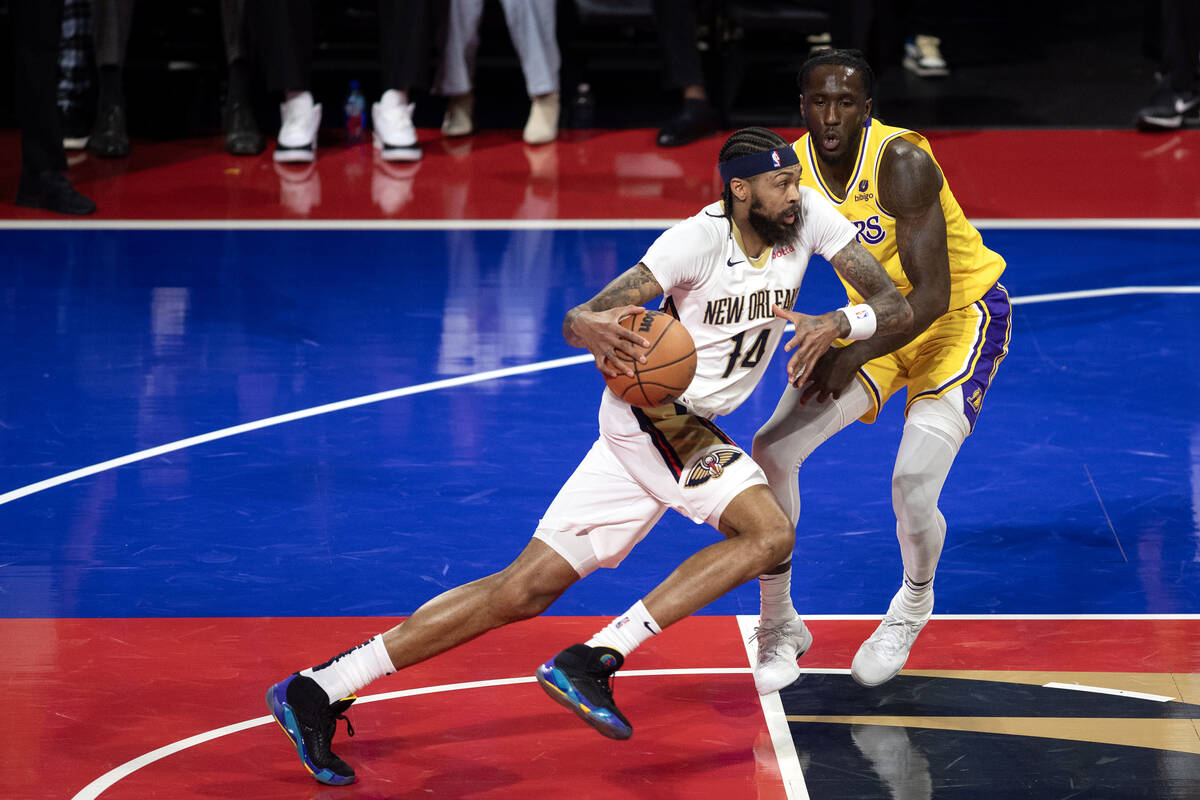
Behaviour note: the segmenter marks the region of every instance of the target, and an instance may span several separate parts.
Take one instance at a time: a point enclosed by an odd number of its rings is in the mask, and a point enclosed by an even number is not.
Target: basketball
[[[693,339],[685,327],[671,315],[653,310],[645,310],[623,318],[619,324],[643,337],[651,344],[645,349],[633,346],[647,358],[644,364],[618,353],[617,357],[622,363],[631,367],[635,374],[631,377],[624,374],[605,378],[607,385],[620,399],[634,406],[653,407],[673,401],[684,393],[695,375],[697,358]]]

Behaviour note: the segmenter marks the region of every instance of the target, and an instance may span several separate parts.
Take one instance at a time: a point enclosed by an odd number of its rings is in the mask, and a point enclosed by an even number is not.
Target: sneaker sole
[[[1139,128],[1146,130],[1176,130],[1181,129],[1184,125],[1184,117],[1181,115],[1173,117],[1155,117],[1151,116],[1139,117],[1136,121]]]
[[[417,144],[404,146],[398,145],[394,146],[388,145],[376,134],[374,138],[374,147],[380,151],[382,158],[387,161],[415,162],[422,158],[422,151]]]
[[[925,67],[910,58],[903,59],[903,66],[907,69],[920,77],[945,77],[949,75],[949,67]]]
[[[278,149],[274,150],[273,160],[280,163],[305,163],[315,161],[315,148],[296,148]]]
[[[536,677],[539,684],[549,697],[565,708],[570,710],[586,723],[605,737],[616,740],[626,740],[632,736],[632,729],[613,717],[605,709],[591,709],[575,689],[563,672],[547,662],[539,667]]]
[[[299,726],[291,707],[286,701],[286,690],[291,678],[269,687],[266,694],[266,700],[269,711],[279,726],[292,742],[305,769],[320,783],[339,786],[353,784],[358,776],[345,777],[337,774],[326,768],[317,768],[308,757]]]

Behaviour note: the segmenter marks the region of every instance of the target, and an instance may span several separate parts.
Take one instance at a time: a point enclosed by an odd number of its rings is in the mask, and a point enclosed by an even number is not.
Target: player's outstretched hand
[[[832,347],[820,357],[808,377],[808,383],[804,387],[800,402],[803,405],[814,399],[820,403],[831,397],[839,398],[841,393],[852,381],[863,362],[856,355],[851,347]]]
[[[594,356],[597,368],[606,376],[624,375],[634,376],[632,368],[616,357],[617,353],[624,354],[628,360],[635,359],[643,363],[647,360],[640,350],[649,346],[648,340],[618,324],[621,319],[644,310],[643,306],[627,305],[601,311],[581,311],[572,319],[571,330],[580,344]]]
[[[833,312],[818,316],[813,316],[792,311],[773,305],[772,309],[775,315],[792,323],[795,329],[795,336],[785,346],[785,352],[793,352],[788,364],[788,372],[789,382],[794,386],[799,387],[810,373],[816,360],[827,351],[832,343],[839,336],[839,327]]]

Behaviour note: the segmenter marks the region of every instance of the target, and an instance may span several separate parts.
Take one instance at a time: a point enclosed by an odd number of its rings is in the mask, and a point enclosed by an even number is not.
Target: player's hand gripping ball
[[[643,363],[619,353],[616,358],[634,371],[633,377],[622,374],[605,377],[607,385],[618,397],[634,406],[653,407],[674,401],[685,392],[695,375],[697,358],[693,339],[685,327],[671,315],[653,310],[645,310],[623,318],[619,324],[638,334],[650,343],[646,349],[633,345],[647,360]]]

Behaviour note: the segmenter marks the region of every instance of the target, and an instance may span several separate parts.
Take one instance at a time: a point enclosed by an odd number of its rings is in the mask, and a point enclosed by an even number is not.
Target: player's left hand
[[[863,362],[855,354],[854,347],[832,347],[822,355],[812,369],[800,400],[801,406],[814,399],[819,403],[824,403],[829,397],[838,398],[843,390],[850,384]]]
[[[793,353],[788,363],[789,382],[798,388],[806,380],[818,358],[827,351],[832,343],[838,336],[838,325],[833,312],[818,316],[813,316],[792,311],[773,305],[772,310],[775,315],[792,323],[795,329],[795,337],[785,345],[785,351]]]

